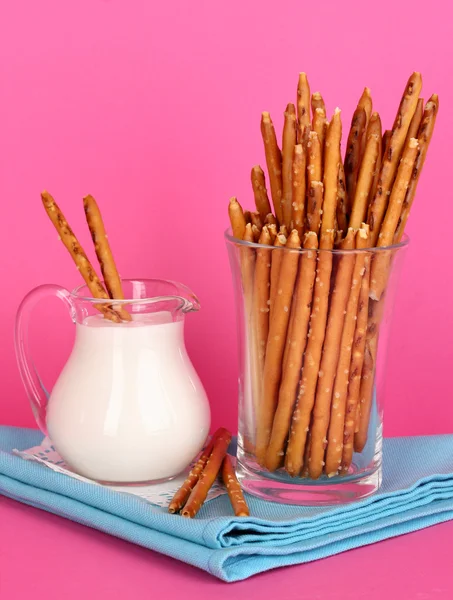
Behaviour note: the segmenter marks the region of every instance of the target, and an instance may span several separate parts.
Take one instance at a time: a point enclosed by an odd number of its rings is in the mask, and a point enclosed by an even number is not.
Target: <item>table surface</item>
[[[198,569],[67,520],[21,504],[0,496],[0,600],[61,600],[105,598],[111,600],[129,598],[136,600],[155,598],[175,599],[240,598],[267,600],[282,594],[285,600],[356,600],[453,599],[453,564],[452,555],[453,521],[308,564],[274,570],[234,584],[226,584]]]

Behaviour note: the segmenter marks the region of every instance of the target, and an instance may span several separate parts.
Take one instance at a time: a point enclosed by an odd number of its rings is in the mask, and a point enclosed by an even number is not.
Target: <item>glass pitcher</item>
[[[210,411],[206,393],[186,351],[183,332],[185,314],[199,310],[199,301],[189,289],[178,283],[160,280],[122,280],[125,300],[114,300],[113,309],[128,311],[133,319],[119,323],[106,319],[99,309],[112,305],[112,300],[91,299],[87,286],[80,286],[71,292],[57,285],[42,285],[31,291],[23,300],[16,317],[16,354],[21,377],[29,397],[36,420],[43,433],[49,436],[56,449],[69,466],[79,474],[99,482],[120,484],[154,482],[169,479],[181,473],[202,447],[210,429]],[[34,306],[42,299],[54,295],[64,302],[75,325],[75,341],[71,354],[49,395],[35,368],[29,351],[28,324]]]

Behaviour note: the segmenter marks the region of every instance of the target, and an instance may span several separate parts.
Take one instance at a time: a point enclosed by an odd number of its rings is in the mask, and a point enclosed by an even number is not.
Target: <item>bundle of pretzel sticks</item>
[[[42,191],[41,197],[45,210],[56,229],[60,239],[69,252],[93,297],[103,300],[110,299],[124,299],[121,281],[108,240],[100,210],[94,198],[89,194],[82,199],[87,222],[93,242],[104,280],[104,285],[101,281],[81,245],[56,202],[47,191]],[[123,307],[103,302],[97,305],[98,310],[102,312],[104,317],[116,323],[131,320],[131,316]]]
[[[180,489],[176,493],[169,505],[168,511],[173,514],[180,512],[183,517],[190,518],[195,517],[206,499],[209,491],[220,472],[234,511],[235,515],[240,517],[249,516],[249,510],[243,495],[242,490],[236,476],[230,457],[227,452],[231,439],[231,433],[224,428],[219,428],[214,434],[204,450],[203,450]]]
[[[311,93],[306,73],[299,74],[296,105],[289,103],[285,110],[281,150],[269,112],[262,112],[261,125],[270,191],[269,199],[264,172],[260,165],[252,168],[251,179],[256,211],[244,211],[235,197],[229,201],[229,214],[233,236],[246,242],[239,250],[252,367],[255,426],[253,451],[259,464],[271,472],[283,466],[289,475],[318,479],[323,473],[329,477],[349,473],[354,452],[362,452],[367,440],[373,395],[380,325],[383,319],[386,290],[395,250],[382,250],[401,242],[435,125],[439,103],[434,93],[425,104],[421,97],[422,77],[415,71],[407,82],[392,128],[382,133],[380,115],[373,111],[371,92],[365,87],[352,118],[343,161],[341,148],[342,132],[341,112],[337,107],[329,122],[321,93]]]

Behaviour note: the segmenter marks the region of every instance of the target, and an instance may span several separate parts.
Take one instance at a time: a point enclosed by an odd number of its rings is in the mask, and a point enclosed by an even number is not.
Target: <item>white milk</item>
[[[73,469],[80,474],[99,481],[112,482],[145,482],[173,477],[182,471],[201,448],[209,431],[210,413],[206,394],[186,352],[183,337],[183,321],[172,322],[170,313],[140,315],[137,320],[119,325],[112,323],[101,316],[90,316],[83,325],[76,324],[76,338],[72,352],[52,392],[47,409],[47,426],[49,435],[58,452]]]

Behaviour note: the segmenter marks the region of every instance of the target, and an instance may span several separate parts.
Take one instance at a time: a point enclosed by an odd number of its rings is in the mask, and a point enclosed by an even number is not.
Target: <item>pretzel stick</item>
[[[296,230],[292,230],[285,247],[289,250],[273,250],[273,253],[283,253],[278,283],[278,287],[269,324],[269,331],[264,368],[263,383],[263,391],[257,419],[256,454],[259,464],[263,465],[271,430],[278,397],[278,387],[280,382],[282,366],[282,361],[288,326],[292,296],[298,268],[299,253],[294,251],[300,249],[300,239]]]
[[[262,229],[258,228],[254,223],[251,228],[252,234],[252,240],[250,240],[254,243],[258,243],[261,233]]]
[[[361,158],[363,134],[366,130],[366,126],[367,118],[365,110],[358,106],[353,115],[347,143],[344,165],[346,181],[347,196],[351,204],[355,194],[358,172]],[[348,215],[350,212],[350,205],[347,208]]]
[[[371,200],[375,196],[379,180],[379,177],[382,159],[382,128],[380,116],[376,111],[371,116],[367,130],[367,137],[374,135],[378,135],[378,154],[376,162],[374,166],[372,185],[368,197],[368,206]],[[366,151],[366,143],[363,150]]]
[[[324,185],[324,193],[323,212],[321,229],[322,233],[326,233],[327,231],[335,228],[338,180],[338,171],[341,160],[341,152],[340,148],[342,131],[341,116],[341,111],[337,107],[327,130],[325,148],[323,181]]]
[[[267,225],[267,227],[270,237],[270,244],[273,245],[274,245],[276,237],[277,237],[277,228],[275,224],[269,224],[271,225]]]
[[[313,122],[313,131],[317,134],[320,146],[321,152],[321,158],[324,153],[324,148],[326,129],[326,123],[327,123],[325,110],[321,109],[322,108],[318,108],[314,111]]]
[[[256,227],[257,227],[260,232],[263,226],[263,223],[261,219],[258,211],[254,212],[253,211],[250,213],[251,223]]]
[[[419,154],[416,160],[412,176],[403,204],[400,219],[395,236],[395,242],[398,243],[401,241],[410,211],[415,195],[421,171],[422,171],[433,132],[436,120],[439,105],[437,96],[435,93],[426,104],[423,116],[417,136],[419,141],[420,149]]]
[[[398,171],[392,190],[387,210],[378,239],[378,247],[385,247],[392,244],[400,217],[403,203],[412,175],[416,158],[419,151],[419,143],[414,137],[409,142],[405,147]],[[374,258],[371,268],[370,297],[374,300],[379,300],[384,292],[388,278],[390,268],[391,256],[391,252],[379,252]]]
[[[361,289],[361,283],[365,260],[365,253],[359,253],[354,257],[355,261],[349,298],[347,302],[346,313],[341,337],[340,352],[334,384],[327,444],[325,472],[329,477],[336,475],[342,462],[343,448],[343,442],[348,394],[348,386],[350,378],[350,364],[355,332],[358,321],[357,313]],[[368,235],[368,225],[358,230],[356,238],[356,248],[361,249],[366,246]]]
[[[244,211],[244,217],[246,224],[251,224],[251,212],[247,210],[248,211]]]
[[[363,92],[358,102],[358,108],[364,109],[366,116],[366,122],[368,126],[372,112],[372,101],[370,88],[365,87]]]
[[[312,112],[314,116],[317,109],[322,109],[326,115],[326,107],[322,96],[320,92],[315,92],[312,94],[311,101]]]
[[[421,88],[422,81],[420,73],[415,72],[411,75],[406,86],[395,120],[391,134],[389,138],[383,158],[376,195],[372,200],[369,208],[368,217],[368,222],[370,226],[370,243],[371,247],[376,246],[382,222],[384,218],[388,203],[390,193],[399,163],[410,124],[415,112]]]
[[[108,294],[87,257],[84,251],[56,202],[53,198],[47,191],[42,191],[41,196],[44,207],[48,215],[59,235],[59,237],[69,252],[93,297],[100,299],[110,299]],[[104,304],[100,304],[95,307],[104,314],[105,318],[117,323],[121,322],[121,318],[110,305]]]
[[[327,441],[326,437],[329,424],[333,384],[339,360],[339,348],[341,340],[346,309],[351,287],[352,276],[354,267],[354,254],[340,255],[337,274],[332,293],[319,373],[319,384],[317,388],[313,412],[312,438],[310,447],[309,472],[311,479],[317,479],[322,473],[324,464],[324,457]],[[342,243],[342,250],[352,250],[355,245],[355,232],[351,227]]]
[[[273,251],[271,255],[270,289],[269,304],[270,311],[269,315],[269,319],[273,318],[272,317],[273,308],[277,291],[279,275],[280,271],[281,263],[283,256],[283,252],[279,251]],[[274,247],[282,247],[286,245],[287,239],[285,235],[279,232],[274,242]]]
[[[205,467],[202,472],[185,505],[181,512],[182,517],[192,518],[195,517],[205,500],[211,487],[216,479],[221,467],[224,458],[227,452],[231,439],[231,433],[225,429],[222,429],[215,441],[212,452]]]
[[[406,145],[408,144],[411,138],[417,139],[419,127],[420,126],[424,111],[423,106],[423,99],[419,97],[417,104],[415,112],[410,124],[406,138]]]
[[[285,349],[284,365],[278,400],[277,409],[275,414],[268,448],[266,454],[265,465],[268,470],[273,471],[279,467],[283,460],[285,444],[288,436],[292,413],[295,401],[305,347],[307,339],[307,333],[310,315],[313,288],[316,269],[316,252],[318,245],[317,235],[313,232],[308,232],[305,236],[303,247],[308,251],[302,254],[297,283],[295,288],[287,339]]]
[[[211,439],[192,468],[184,482],[177,492],[174,495],[169,505],[168,510],[169,513],[174,514],[180,511],[180,510],[185,504],[192,490],[195,486],[212,452],[216,438],[225,430],[218,429],[213,435]]]
[[[270,204],[267,192],[264,172],[260,166],[256,164],[251,171],[251,181],[255,202],[256,208],[263,222],[266,220],[268,214],[272,213]]]
[[[279,223],[283,223],[282,207],[281,203],[282,199],[282,156],[277,141],[274,127],[269,112],[263,112],[261,120],[261,132],[263,140],[270,185],[272,201],[276,217]]]
[[[312,181],[320,181],[322,178],[322,159],[321,148],[318,136],[316,132],[313,131],[309,133],[309,138],[307,146],[307,185],[310,189]]]
[[[249,516],[250,513],[240,485],[238,481],[232,464],[231,457],[227,454],[226,454],[222,464],[222,479],[228,493],[229,498],[235,514],[235,516],[242,517]]]
[[[361,283],[359,301],[357,311],[357,318],[353,344],[348,394],[345,418],[345,424],[343,438],[343,450],[341,468],[342,473],[347,472],[351,463],[354,449],[354,436],[357,420],[362,370],[364,363],[364,357],[368,317],[369,289],[370,267],[370,255],[367,253],[361,253],[356,258],[356,266],[363,262],[363,266],[360,275]],[[363,225],[361,230],[366,232],[366,238],[362,235],[358,235],[357,240],[357,247],[366,248],[368,244],[368,237],[369,225]],[[365,366],[365,376],[367,369]],[[356,274],[352,275],[355,279]]]
[[[361,452],[365,446],[367,439],[369,422],[373,398],[373,390],[376,366],[378,340],[379,334],[379,328],[383,317],[385,305],[384,298],[379,302],[369,300],[368,314],[369,312],[366,339],[364,360],[360,390],[360,397],[359,416],[356,425],[354,441],[354,448],[356,452]]]
[[[382,138],[382,155],[384,156],[386,153],[389,141],[391,137],[392,133],[392,131],[390,130],[386,130],[383,135]]]
[[[265,224],[270,225],[277,225],[277,221],[275,217],[272,213],[270,213],[266,216],[265,220]]]
[[[289,229],[291,226],[292,202],[292,172],[294,148],[296,144],[296,114],[294,104],[288,104],[284,116],[284,122],[282,144],[282,214],[283,222]]]
[[[343,164],[340,159],[338,172],[337,195],[337,203],[336,216],[338,224],[339,233],[345,232],[348,228],[348,202],[347,195],[345,178],[345,174]]]
[[[285,460],[285,469],[292,476],[298,476],[303,466],[303,460],[310,420],[314,402],[326,325],[329,296],[329,290],[332,265],[332,252],[321,252],[318,256],[318,261],[310,320],[307,344],[295,409],[292,416],[291,425]],[[333,229],[321,234],[320,247],[325,250],[333,249]]]
[[[379,155],[379,136],[371,133],[368,137],[362,162],[360,168],[355,195],[352,205],[352,210],[350,220],[350,226],[355,229],[359,228],[361,224],[366,218],[370,193],[373,183],[374,174]]]
[[[232,197],[230,200],[228,210],[233,236],[239,240],[243,239],[245,233],[246,223],[243,210],[241,206],[235,197]]]
[[[299,76],[297,91],[297,116],[300,127],[310,126],[311,119],[310,118],[310,89],[307,77],[305,73],[301,72]]]
[[[264,367],[265,354],[269,328],[269,291],[270,273],[271,249],[257,248],[256,253],[255,272],[253,294],[253,312],[255,324],[256,338],[256,347],[255,354],[257,358],[258,378],[261,380]],[[271,240],[267,225],[264,226],[259,239],[260,245],[270,245]]]
[[[304,231],[305,211],[306,183],[306,154],[302,145],[303,144],[297,144],[294,148],[292,171],[292,202],[291,227],[298,231],[300,237]]]
[[[318,237],[320,228],[323,203],[323,184],[319,181],[312,181],[311,186],[308,191],[307,202],[307,230],[315,232]]]

